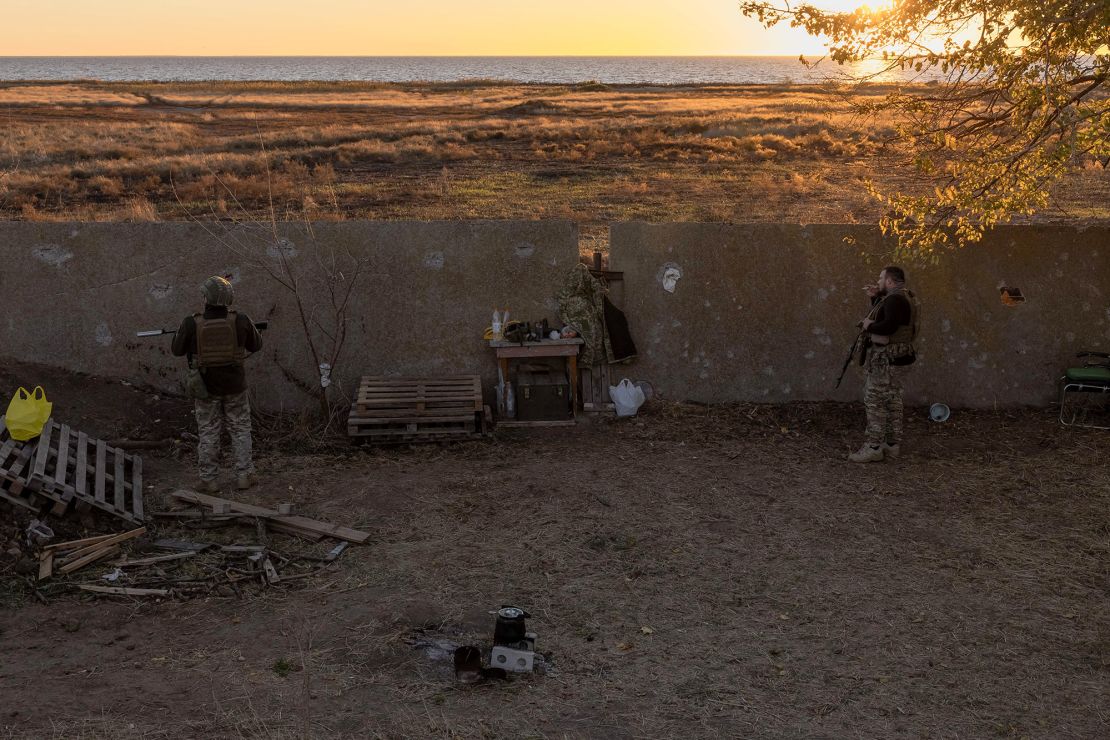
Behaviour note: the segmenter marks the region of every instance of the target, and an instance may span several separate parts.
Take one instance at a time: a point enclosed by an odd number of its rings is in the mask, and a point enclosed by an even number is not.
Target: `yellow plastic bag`
[[[42,429],[52,412],[52,403],[47,400],[45,392],[42,387],[38,385],[32,394],[24,388],[20,387],[9,403],[5,419],[5,423],[12,439],[19,441],[27,441],[40,435]]]

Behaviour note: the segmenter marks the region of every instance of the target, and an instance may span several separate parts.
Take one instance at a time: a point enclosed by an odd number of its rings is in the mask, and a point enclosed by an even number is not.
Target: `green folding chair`
[[[1068,368],[1061,382],[1060,421],[1062,425],[1099,429],[1110,429],[1110,369],[1110,353],[1087,351],[1076,354],[1077,359],[1083,360],[1084,365]]]

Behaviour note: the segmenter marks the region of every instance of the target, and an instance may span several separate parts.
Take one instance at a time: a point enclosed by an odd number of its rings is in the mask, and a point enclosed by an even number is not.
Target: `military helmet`
[[[226,278],[219,276],[211,276],[203,284],[201,289],[202,294],[207,305],[227,307],[232,304],[234,296],[234,292],[232,284]]]

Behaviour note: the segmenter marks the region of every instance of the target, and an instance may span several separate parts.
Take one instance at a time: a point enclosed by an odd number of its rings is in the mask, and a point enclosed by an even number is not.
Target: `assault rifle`
[[[164,335],[169,334],[176,334],[176,330],[157,329],[155,330],[138,331],[135,336],[144,338]],[[254,326],[260,331],[265,331],[268,327],[268,321],[260,321],[258,322],[254,322]]]
[[[840,373],[836,382],[835,388],[839,388],[850,364],[857,352],[861,352],[859,364],[862,366],[866,359],[866,354],[868,346],[868,338],[869,332],[863,328],[864,321],[873,318],[882,301],[880,300],[875,302],[867,316],[864,320],[857,323],[857,326],[860,330],[851,346]]]
[[[836,382],[835,388],[839,388],[850,364],[858,351],[861,351],[861,345],[863,345],[863,350],[864,354],[861,354],[861,366],[865,357],[866,348],[865,339],[867,331],[860,331],[857,335],[853,343],[845,360],[840,373]]]

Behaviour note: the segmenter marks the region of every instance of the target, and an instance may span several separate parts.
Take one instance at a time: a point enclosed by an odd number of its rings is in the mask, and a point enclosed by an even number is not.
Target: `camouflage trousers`
[[[247,392],[237,394],[224,396],[211,396],[206,399],[195,399],[195,410],[198,426],[198,465],[200,478],[205,481],[215,480],[219,473],[219,456],[222,430],[226,426],[231,442],[237,475],[248,475],[254,472],[252,456],[251,416]]]
[[[893,445],[900,444],[903,427],[903,380],[907,367],[891,365],[889,349],[872,346],[869,351],[866,368],[866,378],[864,388],[864,401],[867,419],[866,440],[872,447],[885,443]]]

